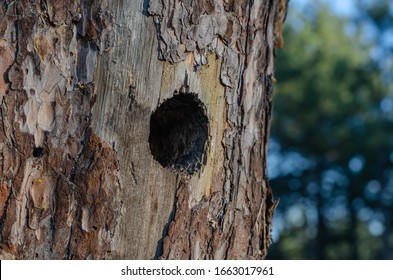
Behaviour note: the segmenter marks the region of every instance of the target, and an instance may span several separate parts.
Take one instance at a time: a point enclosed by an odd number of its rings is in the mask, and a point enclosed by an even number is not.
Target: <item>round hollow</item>
[[[206,116],[203,104],[195,94],[184,94],[180,93],[171,98],[164,101],[155,111],[151,116],[149,142],[151,152],[154,158],[164,167],[172,169],[184,174],[191,175],[198,171],[205,162],[205,157],[206,151],[205,146],[208,136],[208,119]]]

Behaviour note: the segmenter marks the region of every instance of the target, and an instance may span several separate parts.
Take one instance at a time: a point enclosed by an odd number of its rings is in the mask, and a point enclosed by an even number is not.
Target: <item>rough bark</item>
[[[285,6],[283,0],[236,1],[218,0],[191,1],[159,0],[144,1],[68,0],[5,1],[0,2],[0,204],[1,258],[30,259],[260,259],[266,256],[270,240],[271,222],[275,204],[268,182],[266,159],[272,103],[275,44],[282,44],[280,32]],[[166,99],[179,94],[193,93],[202,102],[208,121],[208,136],[203,163],[199,171],[186,173],[163,166],[154,159],[149,146],[150,116]]]

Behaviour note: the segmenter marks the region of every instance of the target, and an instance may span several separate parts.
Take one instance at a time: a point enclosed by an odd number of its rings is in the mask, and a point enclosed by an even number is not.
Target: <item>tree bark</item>
[[[276,205],[269,187],[266,160],[272,104],[275,45],[282,45],[281,30],[286,0],[199,1],[153,0],[149,1],[65,0],[5,1],[0,2],[0,201],[1,259],[262,259],[267,255],[273,211]],[[176,144],[170,154],[152,144],[162,134],[149,131],[164,120],[185,125],[177,127],[181,136],[172,135],[166,145]],[[187,153],[187,167],[181,157],[185,142],[194,144],[187,148],[202,153],[194,158]],[[152,126],[154,112],[170,98],[174,98]],[[207,122],[206,143],[202,142],[203,122]],[[185,96],[189,103],[179,102],[175,96]],[[193,112],[196,108],[205,114]],[[178,114],[177,119],[167,117]]]

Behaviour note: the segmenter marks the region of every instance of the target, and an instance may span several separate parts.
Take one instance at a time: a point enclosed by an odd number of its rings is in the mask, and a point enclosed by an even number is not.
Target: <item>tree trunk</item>
[[[38,259],[260,259],[266,256],[270,240],[271,221],[275,205],[268,182],[266,159],[272,104],[275,44],[282,45],[280,31],[287,2],[281,0],[199,1],[153,0],[149,1],[123,0],[116,1],[98,0],[17,0],[5,0],[0,2],[0,176],[1,258]]]

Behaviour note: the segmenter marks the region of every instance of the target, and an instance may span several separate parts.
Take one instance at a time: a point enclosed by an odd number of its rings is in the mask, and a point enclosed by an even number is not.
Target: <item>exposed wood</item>
[[[152,259],[260,259],[265,257],[270,243],[270,227],[275,204],[268,182],[266,159],[272,103],[274,72],[274,47],[281,37],[278,25],[282,18],[280,11],[285,8],[279,0],[239,1],[184,1],[164,0],[138,1],[134,0],[112,1],[85,0],[75,1],[7,1],[0,3],[0,192],[1,257],[21,259]],[[154,159],[149,147],[150,117],[159,105],[179,92],[194,93],[203,104],[208,121],[208,139],[206,147],[206,159],[200,170],[192,175],[177,172],[163,166]]]

